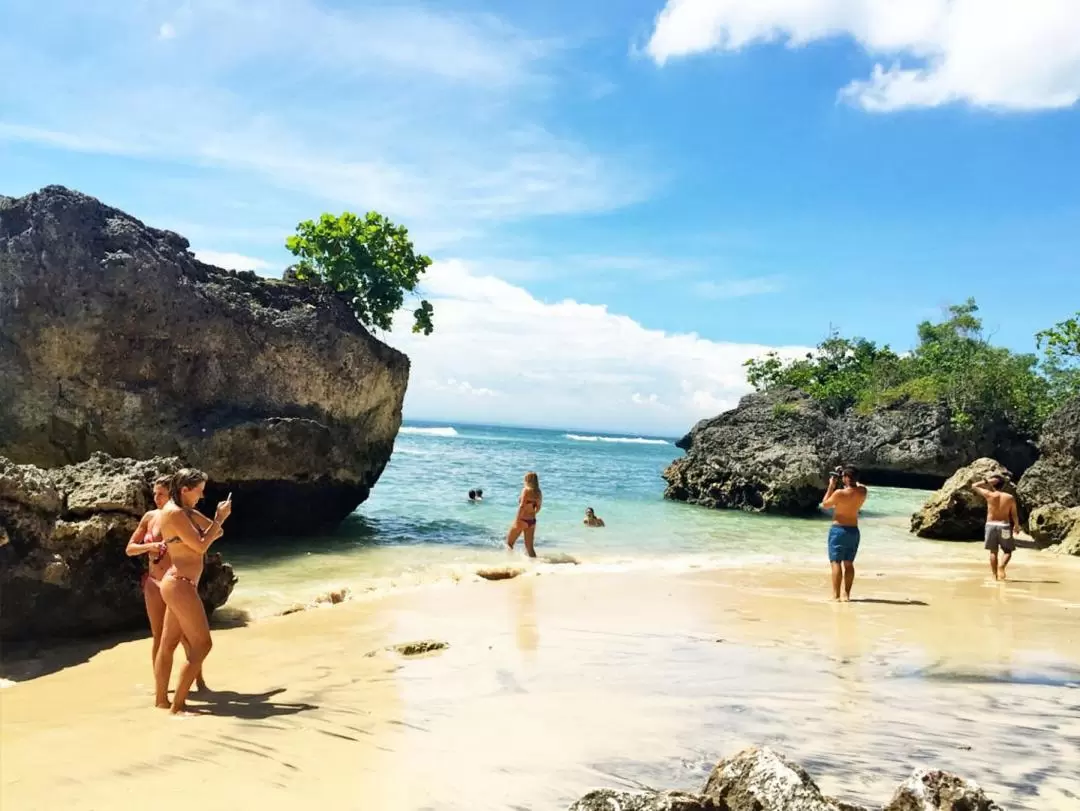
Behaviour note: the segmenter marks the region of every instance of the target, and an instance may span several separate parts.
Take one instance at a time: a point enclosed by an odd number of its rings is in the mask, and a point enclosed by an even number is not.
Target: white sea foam
[[[669,441],[658,439],[651,439],[639,437],[617,437],[586,435],[565,434],[564,438],[575,441],[586,442],[598,442],[628,444],[657,445],[669,445]]]
[[[455,428],[447,426],[445,427],[428,427],[404,426],[399,429],[399,434],[408,434],[451,438],[459,435]]]

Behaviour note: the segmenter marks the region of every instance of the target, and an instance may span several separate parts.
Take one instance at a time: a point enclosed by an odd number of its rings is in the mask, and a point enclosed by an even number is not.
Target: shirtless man
[[[1001,475],[995,475],[984,481],[972,485],[973,490],[985,499],[987,504],[987,517],[984,536],[985,540],[984,548],[990,552],[990,565],[995,580],[1006,581],[1006,569],[1015,548],[1015,536],[1021,529],[1015,499],[1011,494],[1001,491],[1005,481]],[[1005,553],[999,567],[998,554],[999,547]]]
[[[588,507],[585,513],[585,517],[583,522],[586,526],[596,528],[605,527],[605,522],[595,514],[593,507]]]
[[[849,601],[855,574],[854,563],[860,540],[860,531],[858,527],[858,514],[867,497],[867,488],[858,483],[858,470],[850,465],[831,474],[828,488],[821,507],[834,510],[832,525],[828,537],[828,552],[831,568],[833,601]],[[844,587],[841,598],[841,583]],[[842,486],[838,486],[842,479]]]

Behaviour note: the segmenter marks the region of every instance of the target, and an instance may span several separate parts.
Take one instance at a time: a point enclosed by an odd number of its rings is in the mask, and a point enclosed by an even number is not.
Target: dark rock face
[[[919,512],[914,513],[911,520],[911,531],[920,537],[947,540],[977,540],[983,537],[987,510],[986,501],[972,489],[972,485],[984,481],[995,474],[1008,478],[1009,472],[994,459],[982,458],[959,470],[947,480],[943,487],[930,497]],[[1015,496],[1016,488],[1012,483],[1007,481],[1002,490]]]
[[[677,792],[632,793],[605,789],[591,792],[570,806],[570,811],[868,811],[867,807],[825,797],[806,771],[780,754],[766,747],[751,747],[716,765],[700,795]],[[899,786],[885,811],[1002,811],[975,784],[947,772],[920,770]]]
[[[972,440],[955,433],[947,409],[940,405],[914,402],[899,403],[864,416],[853,412],[831,418],[811,397],[793,389],[781,388],[744,397],[737,408],[700,423],[677,444],[688,453],[665,470],[666,497],[713,507],[793,514],[813,513],[827,487],[827,472],[840,463],[859,466],[864,484],[937,488],[958,469],[983,456],[993,456],[1019,474],[1034,462],[1035,448],[1023,438],[1003,428]]]
[[[141,557],[129,558],[124,549],[142,514],[152,508],[152,481],[159,475],[180,468],[180,460],[157,458],[139,462],[96,454],[80,464],[52,470],[14,464],[0,456],[0,540],[7,539],[0,547],[0,638],[30,638],[44,636],[78,636],[145,626],[146,616],[140,581],[147,564]],[[232,568],[213,552],[207,558],[199,590],[208,613],[226,603],[236,582]]]
[[[1061,406],[1046,422],[1039,440],[1040,459],[1023,475],[1018,485],[1018,497],[1022,515],[1026,516],[1039,507],[1056,504],[1066,508],[1080,507],[1080,397],[1075,397]]]
[[[998,805],[989,799],[978,785],[947,772],[926,770],[918,770],[898,787],[892,799],[883,811],[925,811],[930,808],[939,811],[1003,811]]]
[[[389,458],[400,421],[408,373],[408,358],[376,340],[357,322],[346,302],[329,291],[220,270],[197,261],[180,235],[150,227],[94,199],[58,186],[21,198],[0,198],[0,451],[15,462],[49,467],[80,462],[96,451],[127,457],[176,456],[210,474],[209,504],[234,491],[232,534],[309,532],[340,520],[366,498]]]

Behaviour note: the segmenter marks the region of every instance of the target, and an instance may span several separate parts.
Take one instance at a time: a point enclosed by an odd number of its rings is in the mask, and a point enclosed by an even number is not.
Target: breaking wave
[[[564,438],[575,441],[586,442],[599,442],[629,444],[654,445],[669,445],[669,441],[658,439],[651,439],[639,437],[617,437],[586,435],[565,434]]]
[[[399,429],[399,434],[408,434],[430,436],[451,438],[459,435],[455,428],[451,427],[426,427],[404,426]]]

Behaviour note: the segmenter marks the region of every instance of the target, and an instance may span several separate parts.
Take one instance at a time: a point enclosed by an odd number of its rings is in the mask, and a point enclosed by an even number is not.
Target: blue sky
[[[745,389],[740,362],[765,348],[812,346],[833,326],[907,349],[916,323],[973,294],[996,341],[1030,351],[1033,333],[1080,308],[1080,6],[1070,0],[916,0],[902,4],[868,0],[632,0],[604,2],[370,4],[325,0],[54,1],[4,0],[0,22],[0,192],[19,195],[51,182],[79,188],[156,225],[180,231],[204,256],[274,275],[290,260],[281,243],[298,221],[328,211],[379,209],[409,227],[419,247],[437,260],[428,285],[436,304],[437,335],[420,340],[397,328],[387,339],[408,352],[415,362],[406,413],[416,418],[507,422],[670,434],[735,401]]]

